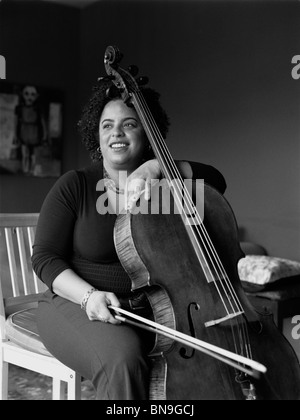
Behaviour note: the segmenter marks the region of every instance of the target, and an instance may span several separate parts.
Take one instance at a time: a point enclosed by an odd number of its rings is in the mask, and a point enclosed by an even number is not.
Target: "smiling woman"
[[[130,308],[138,314],[151,318],[152,310],[146,295],[141,290],[133,291],[130,278],[120,262],[114,243],[114,229],[118,214],[125,209],[127,190],[129,207],[134,206],[141,192],[145,191],[146,200],[150,198],[150,183],[152,179],[160,179],[162,175],[159,165],[150,146],[141,122],[134,109],[123,102],[111,79],[107,77],[100,79],[87,106],[84,110],[79,126],[83,141],[91,155],[93,164],[81,170],[69,171],[60,178],[49,193],[42,207],[37,228],[32,260],[34,269],[39,278],[49,287],[38,306],[38,326],[40,335],[45,345],[54,356],[92,382],[97,392],[97,399],[126,400],[149,399],[149,380],[150,360],[147,355],[153,346],[153,337],[151,333],[136,329],[129,325],[122,324],[109,309],[110,306]],[[217,170],[207,165],[184,162],[176,162],[183,178],[204,178],[223,193],[226,186],[224,179]],[[144,96],[162,134],[166,136],[168,125],[168,118],[159,101],[159,95],[151,88],[143,88]],[[108,200],[113,212],[100,211],[98,205],[104,195],[103,207]],[[110,183],[104,183],[105,189],[97,188],[99,182],[107,178],[115,184],[115,189],[109,187]],[[115,207],[117,195],[119,205]]]

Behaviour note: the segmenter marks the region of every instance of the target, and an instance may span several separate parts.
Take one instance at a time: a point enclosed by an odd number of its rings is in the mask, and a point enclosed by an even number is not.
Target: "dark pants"
[[[47,291],[39,304],[38,315],[38,327],[40,335],[47,349],[59,360],[93,383],[99,400],[148,400],[149,376],[149,361],[146,353],[151,349],[151,338],[142,331],[123,324],[117,326],[96,321],[90,321],[80,306]]]

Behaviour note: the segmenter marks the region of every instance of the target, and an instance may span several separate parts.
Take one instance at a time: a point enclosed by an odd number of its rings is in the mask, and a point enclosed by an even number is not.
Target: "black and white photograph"
[[[300,401],[300,0],[0,0],[0,400],[101,400],[100,416],[123,415],[134,417],[178,415],[193,417],[202,415],[201,400]]]

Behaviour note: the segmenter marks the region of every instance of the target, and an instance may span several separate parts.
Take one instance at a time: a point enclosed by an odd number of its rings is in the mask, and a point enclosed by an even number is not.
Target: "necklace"
[[[104,167],[103,168],[104,184],[106,188],[107,188],[113,191],[117,194],[124,194],[125,192],[125,190],[118,187],[115,182],[116,181],[112,180],[110,176]]]

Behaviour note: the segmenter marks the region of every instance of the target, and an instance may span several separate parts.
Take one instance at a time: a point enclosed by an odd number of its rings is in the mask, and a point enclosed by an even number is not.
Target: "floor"
[[[51,379],[42,375],[11,365],[10,364],[9,371],[8,400],[51,400],[52,398]],[[83,381],[81,386],[82,394],[82,400],[95,400],[95,395],[93,387],[89,381]]]

